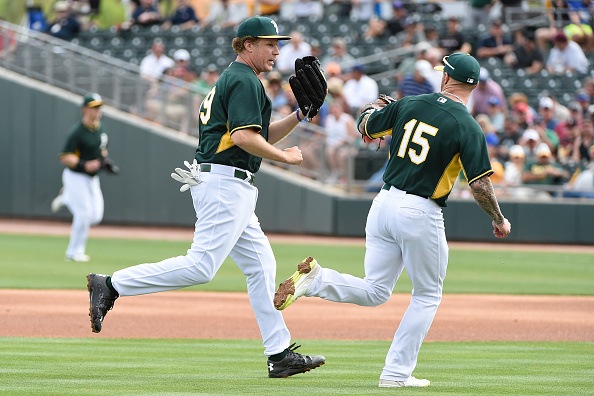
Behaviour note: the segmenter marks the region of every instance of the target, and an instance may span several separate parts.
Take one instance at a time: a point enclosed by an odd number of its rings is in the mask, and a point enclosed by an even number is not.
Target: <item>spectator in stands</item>
[[[541,51],[538,47],[536,43],[535,37],[533,32],[528,30],[518,30],[515,35],[516,37],[516,42],[512,51],[508,53],[504,56],[504,63],[509,66],[515,69],[523,69],[528,74],[534,74],[540,72],[544,66],[544,57]]]
[[[534,121],[534,119],[537,113],[527,102],[518,102],[512,107],[512,112],[517,121],[519,126],[523,129],[527,129],[531,127]]]
[[[461,31],[460,19],[456,16],[450,16],[447,21],[446,26],[446,30],[441,33],[438,40],[438,48],[445,54],[449,54],[455,52],[471,53],[472,49],[472,45],[467,40],[465,36]]]
[[[344,112],[350,112],[350,108],[347,101],[343,95],[344,87],[344,82],[341,78],[337,77],[331,77],[327,79],[328,89],[328,94],[326,97],[326,103],[331,104],[337,102],[342,106]]]
[[[466,24],[467,27],[473,29],[477,28],[480,25],[487,27],[489,23],[489,15],[492,4],[496,1],[492,0],[470,0],[471,9],[470,10],[470,17],[467,19]]]
[[[174,26],[179,26],[181,30],[186,30],[191,28],[197,24],[199,20],[194,9],[190,4],[190,0],[177,0],[177,6],[173,15],[162,24],[162,29],[167,30]]]
[[[273,71],[268,73],[266,80],[268,84],[265,84],[266,92],[271,101],[272,109],[273,111],[277,111],[283,106],[288,105],[288,101],[283,88],[282,83],[282,76],[278,71]]]
[[[525,152],[523,147],[519,145],[513,145],[509,151],[509,160],[505,163],[504,170],[504,182],[507,186],[512,187],[516,187],[522,185],[522,175],[525,163]]]
[[[350,108],[352,115],[356,114],[360,107],[377,99],[379,94],[379,88],[377,82],[366,74],[364,66],[360,65],[355,65],[352,69],[350,76],[344,85],[343,94]]]
[[[414,72],[405,76],[400,82],[397,88],[398,93],[397,98],[401,98],[407,96],[426,94],[436,92],[435,88],[430,80],[433,68],[433,66],[426,60],[420,59],[415,62],[414,68]]]
[[[557,154],[559,160],[569,160],[571,157],[573,149],[573,144],[575,139],[578,135],[583,119],[582,107],[575,101],[569,103],[568,107],[570,112],[570,117],[557,123],[555,130],[556,133],[559,138],[559,146]]]
[[[350,0],[351,5],[350,18],[354,20],[361,21],[369,21],[375,14],[375,0]]]
[[[478,40],[476,52],[477,57],[482,60],[487,59],[492,57],[496,57],[502,60],[507,53],[513,51],[513,40],[505,33],[503,21],[496,19],[491,22],[489,30],[489,34],[485,35],[482,39]]]
[[[561,185],[567,181],[569,177],[568,172],[557,163],[554,158],[549,147],[545,143],[540,143],[535,151],[536,155],[536,160],[527,159],[525,167],[522,176],[522,182],[526,185]]]
[[[535,129],[529,128],[523,131],[523,133],[519,143],[524,148],[526,156],[526,160],[531,161],[535,160],[537,156],[536,151],[541,142],[540,141],[540,134]]]
[[[583,89],[585,92],[589,97],[589,103],[590,105],[594,104],[594,77],[588,76],[584,78],[582,85]]]
[[[132,14],[130,24],[132,25],[136,25],[145,27],[161,23],[163,19],[158,6],[153,0],[140,0],[139,6],[137,6]]]
[[[495,96],[490,96],[487,101],[488,103],[488,108],[485,114],[488,115],[493,125],[494,131],[499,135],[503,133],[506,116],[504,109],[500,100]]]
[[[293,73],[295,65],[295,59],[311,55],[311,46],[303,40],[303,35],[297,30],[290,32],[291,40],[280,48],[276,63],[276,69],[282,73]]]
[[[404,30],[403,21],[409,16],[408,11],[405,5],[400,1],[394,1],[392,5],[393,13],[391,18],[386,23],[386,32],[391,36],[395,36]]]
[[[555,116],[555,104],[552,98],[544,96],[539,99],[539,108],[538,113],[542,118],[545,124],[546,128],[553,130],[556,128],[558,121]]]
[[[542,27],[537,29],[535,33],[538,44],[543,51],[549,49],[549,43],[553,40],[557,33],[563,29],[563,27],[571,23],[571,19],[569,16],[569,9],[565,0],[553,0],[548,4],[547,11],[547,15],[549,23],[549,27]]]
[[[298,18],[307,18],[311,20],[320,20],[323,16],[323,3],[319,0],[295,0],[291,2],[283,2],[283,6],[287,6],[287,4],[292,4],[292,15]]]
[[[469,102],[471,103],[470,111],[473,116],[483,113],[489,113],[489,99],[493,97],[497,98],[502,106],[506,101],[503,89],[497,82],[490,78],[490,72],[485,68],[481,66],[479,77],[479,82],[477,87],[471,94]]]
[[[186,82],[192,82],[196,80],[197,76],[196,72],[192,69],[190,61],[191,57],[188,51],[184,49],[179,49],[175,51],[173,58],[176,65],[172,68],[171,75]]]
[[[592,99],[586,90],[582,89],[581,89],[576,92],[575,96],[575,100],[580,106],[583,114],[587,114],[589,110],[590,104],[590,102]]]
[[[414,14],[407,17],[403,22],[404,30],[396,35],[396,40],[399,47],[410,47],[415,45],[421,42],[427,41],[425,36],[423,24],[419,23],[420,19],[418,15]]]
[[[322,67],[325,68],[331,63],[335,63],[339,65],[342,69],[351,68],[355,61],[355,58],[349,54],[346,42],[343,38],[338,37],[333,39],[332,40],[331,47],[328,54],[322,58],[321,63]]]
[[[251,15],[257,15],[269,17],[280,16],[282,1],[280,0],[259,0],[255,1],[253,0],[247,1],[249,6],[248,13]]]
[[[549,54],[546,64],[546,68],[550,73],[559,74],[563,74],[569,71],[574,71],[581,74],[587,74],[589,62],[583,51],[579,45],[573,41],[568,39],[564,32],[559,32],[554,39],[554,45]]]
[[[505,170],[504,166],[498,157],[498,149],[497,145],[489,144],[488,142],[487,146],[489,158],[493,172],[490,176],[491,181],[496,187],[500,186],[504,184]]]
[[[499,138],[489,116],[485,114],[478,114],[475,119],[481,128],[485,136],[485,141],[486,139],[487,144],[495,147],[499,145]]]
[[[576,164],[584,165],[584,164],[589,162],[593,159],[590,154],[591,147],[594,146],[594,126],[591,117],[584,117],[582,121],[581,125],[579,129],[579,133],[576,137],[574,141],[573,149],[572,153],[572,157]]]
[[[392,36],[396,35],[404,30],[403,22],[409,14],[403,3],[399,1],[394,1],[392,5],[392,15],[390,19],[384,20],[378,17],[374,17],[370,18],[368,25],[363,37],[372,39],[377,37]]]
[[[337,101],[333,101],[329,107],[329,113],[326,117],[325,121],[326,137],[326,146],[325,153],[330,175],[328,182],[334,182],[338,181],[343,182],[347,179],[348,166],[348,158],[355,154],[355,141],[360,135],[356,130],[354,117],[349,113],[344,111],[342,104]]]
[[[570,182],[566,185],[567,191],[564,191],[563,195],[564,197],[583,198],[594,198],[594,145],[589,148],[590,162],[587,164],[578,168],[572,177]]]
[[[240,22],[248,17],[248,8],[246,3],[242,1],[222,0],[217,0],[212,3],[208,15],[200,21],[200,27],[212,27],[217,26],[224,29],[233,28],[239,24]]]
[[[552,129],[548,128],[545,120],[539,113],[534,119],[531,128],[535,130],[539,133],[540,142],[547,144],[552,153],[555,155],[557,154],[560,140],[556,132]]]
[[[175,66],[174,60],[165,55],[165,47],[163,41],[157,37],[153,42],[151,46],[150,54],[143,58],[139,66],[141,78],[151,81],[157,81],[162,75],[164,70]]]
[[[414,47],[416,52],[414,57],[408,56],[406,57],[397,65],[394,76],[398,84],[407,74],[413,74],[415,70],[415,62],[420,59],[427,60],[431,59],[430,63],[434,62],[433,58],[428,56],[429,53],[433,48],[429,43],[425,42],[421,42]],[[439,57],[439,65],[443,57]],[[393,95],[398,96],[398,94],[396,93]],[[441,87],[441,80],[440,85]]]
[[[213,64],[209,64],[202,72],[199,77],[199,78],[194,81],[194,85],[198,91],[204,95],[210,91],[214,86],[220,75],[217,66]]]
[[[70,40],[76,36],[80,31],[81,28],[79,23],[73,15],[72,15],[69,3],[66,1],[57,1],[53,8],[56,15],[53,21],[48,23],[46,33],[62,40]]]
[[[192,96],[191,92],[176,73],[174,67],[165,69],[160,80],[152,83],[147,95],[145,104],[147,111],[146,118],[150,120],[166,124],[171,127],[178,128],[181,130],[189,130],[189,122],[191,114]]]
[[[515,118],[510,115],[506,115],[504,122],[504,126],[502,132],[498,133],[498,136],[500,140],[499,150],[499,154],[500,158],[507,159],[509,155],[510,148],[514,145],[518,145],[521,143],[523,131],[519,126]]]
[[[324,68],[325,76],[328,80],[329,79],[333,77],[340,77],[342,74],[342,69],[340,65],[338,63],[334,62],[329,62]]]

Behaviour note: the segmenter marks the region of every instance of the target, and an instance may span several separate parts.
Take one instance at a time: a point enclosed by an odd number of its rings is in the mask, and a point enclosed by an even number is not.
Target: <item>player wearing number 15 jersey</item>
[[[501,212],[489,178],[492,172],[482,131],[465,106],[470,94],[477,85],[480,66],[472,56],[457,52],[444,58],[443,65],[437,69],[443,71],[440,93],[403,98],[379,108],[369,107],[358,119],[359,132],[371,139],[391,134],[390,158],[383,179],[385,184],[373,201],[366,223],[366,252],[364,262],[365,278],[359,278],[320,266],[314,258],[308,258],[300,264],[296,273],[280,285],[275,296],[275,307],[284,309],[301,296],[315,296],[331,301],[370,306],[382,304],[389,299],[397,280],[405,267],[413,286],[410,304],[400,323],[388,352],[379,382],[379,387],[429,387],[430,381],[412,377],[421,345],[430,327],[442,298],[442,290],[448,262],[448,251],[442,209],[461,169],[466,173],[475,201],[491,217],[494,235],[499,238],[505,238],[512,228]]]

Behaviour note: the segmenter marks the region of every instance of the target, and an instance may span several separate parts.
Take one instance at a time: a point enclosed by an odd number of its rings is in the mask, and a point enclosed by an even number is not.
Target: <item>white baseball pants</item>
[[[389,191],[381,190],[374,200],[367,219],[366,230],[366,251],[364,263],[365,275],[363,279],[327,268],[322,268],[319,274],[312,284],[307,295],[320,297],[330,301],[350,303],[365,306],[376,306],[388,300],[401,273],[405,267],[412,282],[413,288],[410,304],[401,321],[388,352],[380,379],[403,381],[410,377],[415,367],[420,347],[431,325],[441,300],[443,283],[445,278],[448,260],[448,250],[441,208],[434,201],[411,195],[392,187]]]
[[[171,258],[155,263],[138,265],[115,272],[112,277],[112,284],[121,296],[129,296],[173,290],[194,285],[208,283],[215,275],[227,256],[231,257],[247,278],[247,291],[262,337],[266,355],[270,356],[281,352],[290,344],[290,335],[281,313],[274,308],[273,300],[275,291],[276,262],[270,243],[261,228],[257,217],[254,213],[257,201],[258,189],[246,181],[233,177],[234,168],[220,165],[212,165],[212,172],[201,172],[201,183],[190,188],[197,219],[192,245],[185,255]]]
[[[100,185],[99,176],[90,176],[86,174],[72,171],[68,168],[65,168],[62,175],[62,181],[64,188],[62,195],[64,204],[73,215],[69,244],[66,251],[66,257],[72,257],[85,254],[86,244],[89,234],[90,226],[100,224],[103,217],[104,211],[104,201]]]

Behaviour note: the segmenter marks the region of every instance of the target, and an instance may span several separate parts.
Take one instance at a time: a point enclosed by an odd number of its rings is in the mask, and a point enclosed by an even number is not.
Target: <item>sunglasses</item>
[[[444,56],[442,59],[442,65],[447,66],[448,66],[453,70],[455,70],[455,68],[448,62],[449,54],[448,56]]]

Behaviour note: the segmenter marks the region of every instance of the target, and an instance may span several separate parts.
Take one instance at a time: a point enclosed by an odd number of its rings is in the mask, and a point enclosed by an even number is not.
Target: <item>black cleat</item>
[[[115,301],[118,297],[117,293],[114,295],[109,289],[106,282],[107,280],[107,275],[95,274],[91,273],[86,276],[88,281],[87,288],[89,292],[89,300],[90,302],[89,313],[92,331],[96,333],[100,332],[102,328],[102,322],[108,311],[112,309]]]
[[[285,378],[293,375],[307,372],[320,366],[325,364],[325,358],[322,356],[310,356],[304,355],[294,352],[294,351],[301,346],[295,346],[295,342],[289,346],[287,355],[282,360],[275,362],[268,359],[269,378]]]

